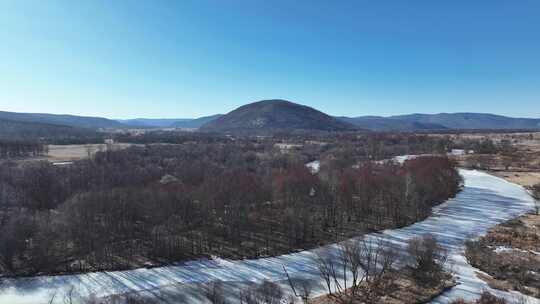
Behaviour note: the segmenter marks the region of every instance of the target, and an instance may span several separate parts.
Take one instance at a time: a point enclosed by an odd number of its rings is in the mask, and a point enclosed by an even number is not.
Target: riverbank
[[[483,237],[466,243],[466,257],[470,263],[484,272],[480,277],[492,288],[505,291],[512,290],[540,299],[540,214],[527,214],[496,226]]]
[[[450,273],[446,273],[446,278],[439,283],[433,286],[423,286],[419,285],[409,276],[399,272],[392,274],[396,276],[392,287],[392,291],[389,295],[383,296],[377,300],[377,303],[384,304],[404,304],[427,303],[436,297],[456,286],[458,284]],[[339,298],[327,295],[323,295],[310,300],[310,304],[338,304],[343,303],[343,298]],[[349,303],[361,303],[358,301],[352,301]]]
[[[532,186],[540,183],[540,172],[536,171],[493,171],[489,173],[502,178],[508,181],[528,188]]]
[[[201,285],[218,280],[224,282],[225,289],[231,294],[237,295],[239,290],[248,282],[260,282],[266,279],[280,284],[282,288],[290,293],[283,267],[285,266],[291,277],[304,279],[311,283],[313,297],[325,295],[326,289],[319,276],[314,257],[317,250],[334,250],[336,246],[330,245],[322,248],[269,258],[236,261],[219,259],[207,259],[188,262],[181,265],[126,271],[89,273],[80,275],[49,277],[38,277],[3,281],[0,293],[0,303],[27,304],[47,303],[53,293],[60,294],[66,293],[74,287],[79,298],[93,295],[100,297],[129,293],[149,297],[158,298],[170,303],[208,303]],[[409,239],[428,233],[434,234],[450,253],[451,268],[457,275],[458,285],[435,299],[432,303],[449,303],[452,299],[462,298],[472,300],[478,297],[484,289],[491,290],[487,284],[476,276],[476,270],[466,262],[463,252],[463,245],[466,240],[484,235],[491,227],[524,214],[534,209],[534,203],[532,199],[522,187],[482,172],[470,170],[460,170],[465,182],[463,190],[454,198],[434,208],[433,215],[423,221],[401,229],[388,230],[371,236],[381,236],[399,246],[405,246]],[[498,292],[509,297],[513,294]],[[63,302],[59,296],[57,303]]]

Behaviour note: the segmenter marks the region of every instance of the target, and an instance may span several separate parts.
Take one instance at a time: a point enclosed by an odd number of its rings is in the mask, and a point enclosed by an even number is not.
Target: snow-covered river
[[[0,304],[26,304],[47,303],[55,293],[55,302],[62,303],[64,294],[71,290],[78,296],[87,296],[92,294],[99,297],[129,292],[136,292],[154,296],[166,303],[197,303],[206,302],[204,295],[200,288],[201,284],[218,280],[224,282],[225,290],[230,293],[237,293],[239,287],[245,286],[246,282],[259,282],[266,279],[281,283],[285,289],[289,289],[285,283],[284,265],[292,277],[300,277],[312,280],[314,287],[313,295],[325,294],[324,284],[319,278],[313,259],[314,255],[312,250],[276,257],[252,260],[230,261],[221,259],[192,261],[176,266],[113,272],[104,272],[65,276],[25,278],[0,282]],[[400,229],[384,231],[381,236],[403,246],[409,238],[428,233],[434,234],[451,252],[452,269],[459,275],[459,285],[436,299],[433,303],[446,303],[458,297],[472,299],[488,288],[486,284],[476,278],[474,269],[467,264],[463,256],[463,241],[482,235],[492,226],[525,213],[534,209],[534,201],[522,187],[485,173],[468,170],[459,170],[465,181],[465,187],[456,197],[437,207],[429,218],[411,226]],[[496,292],[500,295],[505,295],[515,299],[512,295]],[[329,245],[327,249],[336,248]]]

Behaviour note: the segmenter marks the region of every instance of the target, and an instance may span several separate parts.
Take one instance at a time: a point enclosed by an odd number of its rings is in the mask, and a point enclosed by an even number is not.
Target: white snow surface
[[[291,277],[299,277],[310,280],[314,287],[313,295],[321,295],[326,293],[324,284],[319,277],[313,259],[315,250],[335,250],[336,245],[330,245],[322,248],[268,258],[235,261],[216,258],[196,260],[172,266],[124,271],[102,272],[74,275],[33,277],[29,278],[7,279],[0,281],[0,304],[32,304],[47,303],[55,293],[55,303],[62,303],[64,294],[73,288],[76,297],[86,297],[93,295],[100,297],[126,293],[135,293],[156,297],[166,303],[208,303],[201,288],[203,284],[218,280],[222,281],[226,291],[232,295],[238,294],[238,290],[251,282],[260,282],[265,279],[280,283],[288,292],[283,266],[285,266]],[[403,247],[408,239],[427,233],[433,234],[450,252],[451,268],[457,273],[459,285],[435,299],[432,303],[447,303],[456,298],[474,299],[484,290],[488,290],[496,294],[517,302],[515,294],[491,290],[485,283],[476,277],[476,270],[467,263],[463,255],[463,244],[465,240],[481,236],[490,228],[504,221],[514,218],[534,209],[534,201],[522,187],[482,172],[467,170],[459,170],[465,181],[464,189],[456,197],[434,208],[433,215],[423,221],[401,229],[387,230],[369,237],[381,236]],[[540,303],[531,298],[528,303]]]
[[[420,154],[416,155],[402,155],[396,156],[391,159],[390,160],[391,161],[397,162],[397,163],[402,165],[405,161],[419,158],[423,157],[436,156],[436,154]],[[383,163],[389,160],[382,160],[383,161],[379,161],[379,163]]]
[[[310,170],[312,174],[315,174],[319,172],[320,170],[320,161],[318,160],[315,161],[313,161],[306,164],[306,168],[307,166],[309,170]]]

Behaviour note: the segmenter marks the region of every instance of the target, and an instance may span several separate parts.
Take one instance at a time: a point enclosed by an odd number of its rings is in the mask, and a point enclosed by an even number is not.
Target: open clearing
[[[133,144],[121,143],[117,144],[108,145],[106,144],[95,144],[73,145],[48,145],[47,159],[52,162],[65,162],[74,161],[90,157],[96,153],[100,151],[107,151],[107,149],[125,149]]]
[[[497,172],[490,172],[497,176],[505,179],[511,182],[521,185],[525,187],[529,187],[540,183],[540,172],[534,171],[529,172],[513,171],[501,171]]]

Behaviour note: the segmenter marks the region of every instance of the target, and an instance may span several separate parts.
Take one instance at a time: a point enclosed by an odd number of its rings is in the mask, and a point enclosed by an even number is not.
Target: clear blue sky
[[[540,117],[540,0],[464,0],[436,1],[430,0],[310,1],[156,0],[62,0],[0,0],[0,110],[96,115],[114,118],[143,117],[190,117],[227,112],[240,105],[261,99],[282,98],[308,105],[334,115],[387,115],[417,112],[488,112],[515,116]]]

